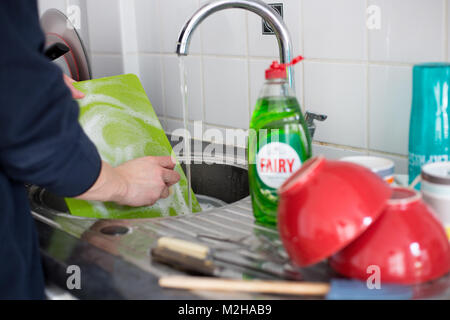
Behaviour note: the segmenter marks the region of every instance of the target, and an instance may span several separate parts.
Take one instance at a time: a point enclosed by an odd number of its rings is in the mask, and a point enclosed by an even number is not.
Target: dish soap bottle
[[[289,176],[301,167],[303,163],[311,157],[311,137],[296,97],[288,82],[286,68],[297,63],[304,58],[298,56],[289,64],[279,64],[275,60],[266,72],[266,81],[262,89],[251,119],[248,142],[249,182],[253,211],[256,221],[265,225],[276,225],[277,221],[278,195],[277,190]]]

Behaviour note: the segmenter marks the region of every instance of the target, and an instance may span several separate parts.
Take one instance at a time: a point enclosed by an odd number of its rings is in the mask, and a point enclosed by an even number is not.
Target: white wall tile
[[[412,72],[411,67],[388,66],[372,65],[369,69],[369,126],[370,130],[369,135],[369,147],[375,150],[406,155],[408,151],[409,126],[412,94]]]
[[[295,90],[297,98],[301,106],[301,110],[304,112],[307,111],[307,110],[304,104],[303,80],[304,68],[304,63],[302,62],[294,66],[294,68]]]
[[[160,6],[161,0],[135,0],[136,2],[135,6],[136,24],[138,43],[139,52],[158,53],[162,52],[162,27]]]
[[[91,52],[102,53],[122,53],[121,24],[118,0],[96,0],[94,1],[87,1],[87,7],[89,30],[90,46]]]
[[[122,55],[112,55],[96,54],[92,54],[91,60],[92,68],[93,78],[99,78],[113,76],[118,75],[124,73]]]
[[[444,0],[398,0],[394,1],[388,0],[369,0],[369,4],[379,6],[381,14],[381,30],[369,30],[369,56],[371,60],[380,61],[415,62],[426,61],[436,61],[444,59],[443,30],[444,32]]]
[[[38,3],[39,14],[41,15],[46,11],[49,9],[54,8],[55,8],[63,12],[64,13],[66,13],[66,1],[64,0],[39,0]]]
[[[132,73],[140,77],[139,57],[139,55],[135,53],[128,53],[123,55],[123,72],[126,73]]]
[[[303,0],[303,17],[304,39],[304,57],[311,58],[348,59],[355,59],[362,60],[366,59],[365,40],[365,1],[359,0]]]
[[[315,135],[315,139],[319,141],[351,146],[366,148],[366,90],[365,86],[366,74],[365,66],[357,64],[344,64],[304,62],[305,74],[305,108],[310,111],[328,115],[328,119],[324,122],[317,123],[317,129]]]
[[[242,128],[248,128],[249,123],[248,79],[247,64],[247,60],[239,59],[208,57],[204,57],[204,77],[205,105],[206,123]]]
[[[447,0],[447,39],[445,39],[443,40],[447,42],[447,61],[450,61],[450,24],[448,19],[450,19],[450,4]]]
[[[204,21],[201,26],[203,35],[203,47],[202,49],[204,54],[227,55],[232,55],[243,56],[247,54],[247,40],[246,35],[247,31],[246,22],[246,12],[241,9],[229,9],[223,11],[217,12],[213,14]]]
[[[250,109],[252,113],[253,111],[259,95],[265,81],[265,70],[269,67],[273,60],[271,59],[251,59],[249,62],[249,71],[250,75],[249,79],[250,83]]]
[[[277,41],[275,35],[266,35],[262,34],[262,18],[253,13],[248,13],[248,24],[249,34],[248,38],[249,42],[249,55],[252,56],[275,57],[279,60],[279,50]],[[266,3],[283,3],[283,19],[290,32],[293,44],[293,49],[292,56],[300,55],[302,52],[300,37],[301,31],[301,1],[297,0],[282,0],[278,1],[268,0],[262,0]]]
[[[152,55],[144,54],[140,56],[139,63],[141,80],[144,87],[148,96],[157,115],[161,116],[165,116],[164,106],[162,66],[162,59],[160,55]]]
[[[159,7],[162,25],[160,30],[162,38],[162,51],[165,53],[174,53],[176,50],[176,45],[178,37],[183,25],[198,8],[198,0],[159,0]],[[196,30],[193,35],[189,49],[190,49],[190,53],[200,53],[200,30]]]
[[[183,118],[182,102],[180,78],[179,60],[177,56],[172,55],[163,57],[164,73],[164,80],[166,112],[167,117]],[[185,68],[187,77],[186,82],[188,89],[188,105],[189,119],[194,120],[203,120],[202,84],[201,57],[189,56],[185,58]]]
[[[338,160],[344,157],[353,156],[360,156],[367,155],[367,152],[356,151],[354,150],[345,149],[313,143],[312,147],[313,151],[313,156],[317,156],[322,155],[328,159],[337,160]]]

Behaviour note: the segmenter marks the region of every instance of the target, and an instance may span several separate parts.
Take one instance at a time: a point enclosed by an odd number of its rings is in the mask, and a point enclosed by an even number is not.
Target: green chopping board
[[[74,86],[85,94],[85,98],[79,100],[80,112],[79,121],[84,130],[96,146],[103,160],[114,166],[135,158],[146,156],[171,156],[172,148],[169,141],[137,76],[129,74],[74,83]],[[181,176],[181,180],[173,186],[171,194],[168,198],[160,200],[153,206],[135,208],[108,202],[87,201],[69,198],[65,199],[71,214],[84,217],[116,219],[145,218],[172,216],[188,213],[188,185],[186,177],[179,163],[174,168]],[[192,212],[197,212],[202,210],[193,192],[192,191]]]

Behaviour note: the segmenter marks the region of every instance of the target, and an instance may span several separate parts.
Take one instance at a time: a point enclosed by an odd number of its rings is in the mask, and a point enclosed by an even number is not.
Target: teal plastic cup
[[[449,161],[450,155],[450,130],[449,111],[450,63],[426,63],[413,66],[413,93],[409,135],[409,183],[412,183],[421,173],[422,166],[428,163],[437,162]],[[415,187],[420,190],[420,183]]]

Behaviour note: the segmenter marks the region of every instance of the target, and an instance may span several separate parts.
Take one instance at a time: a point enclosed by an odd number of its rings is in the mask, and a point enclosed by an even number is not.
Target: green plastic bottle
[[[311,138],[298,101],[288,83],[286,73],[287,65],[274,62],[266,72],[266,81],[261,92],[251,119],[248,143],[249,182],[253,211],[257,222],[264,225],[275,226],[277,222],[278,195],[277,190],[285,180],[301,167],[303,163],[311,157]],[[297,57],[290,65],[299,62],[303,58]]]

